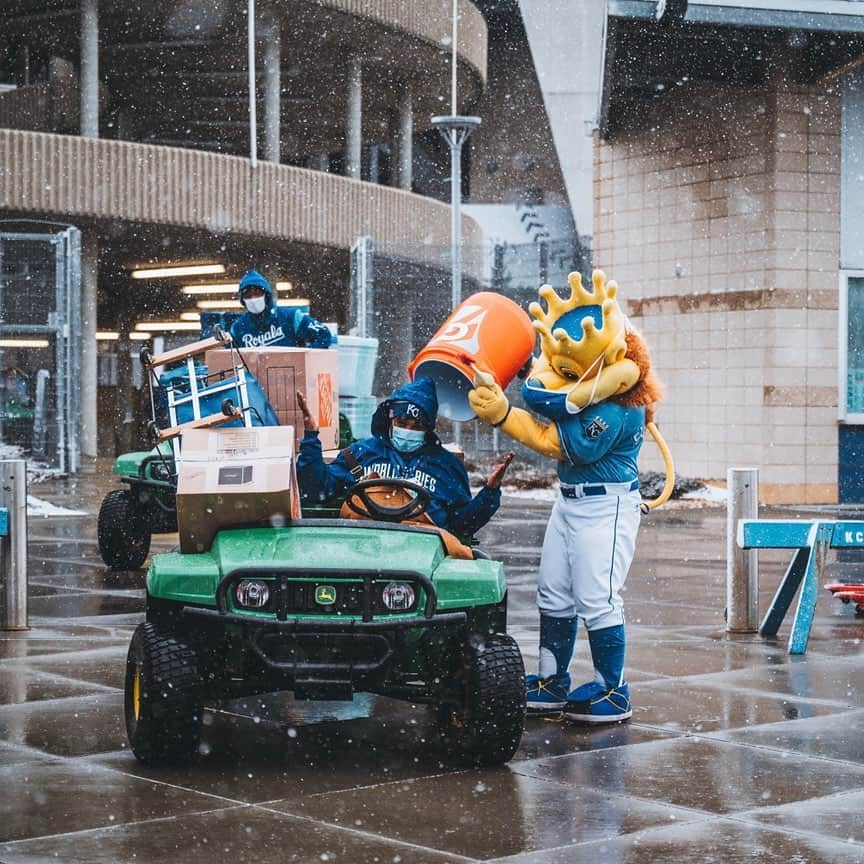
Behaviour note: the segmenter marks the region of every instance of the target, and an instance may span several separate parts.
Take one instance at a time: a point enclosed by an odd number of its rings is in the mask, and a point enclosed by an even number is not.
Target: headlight
[[[383,588],[382,597],[384,604],[389,611],[407,611],[411,609],[415,601],[415,592],[412,586],[406,583],[390,582]]]
[[[238,605],[250,609],[260,609],[266,606],[270,597],[270,589],[267,583],[259,580],[242,580],[237,585],[235,589],[235,597]]]
[[[167,464],[163,462],[157,462],[152,464],[151,473],[153,479],[161,481],[167,481],[171,479],[172,473],[172,468]]]

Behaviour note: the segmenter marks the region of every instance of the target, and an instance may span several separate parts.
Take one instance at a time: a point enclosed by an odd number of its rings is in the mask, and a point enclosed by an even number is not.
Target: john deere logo
[[[327,585],[316,586],[315,597],[316,602],[320,605],[333,605],[336,601],[336,590],[333,586]]]

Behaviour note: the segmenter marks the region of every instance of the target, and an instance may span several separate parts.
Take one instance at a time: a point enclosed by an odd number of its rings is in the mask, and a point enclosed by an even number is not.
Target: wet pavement
[[[775,640],[725,634],[725,511],[717,508],[662,510],[644,519],[625,597],[629,619],[628,673],[634,696],[634,718],[627,724],[592,730],[550,720],[529,719],[520,749],[508,766],[492,770],[454,769],[434,738],[432,711],[381,698],[357,695],[353,703],[294,702],[288,693],[213,705],[204,714],[203,757],[184,770],[154,770],[140,765],[128,750],[121,713],[125,655],[133,627],[143,619],[144,572],[112,574],[102,566],[95,544],[95,512],[111,479],[103,472],[74,482],[40,484],[29,491],[62,506],[90,510],[88,517],[35,518],[30,521],[30,631],[0,634],[0,862],[232,862],[455,862],[459,861],[560,862],[864,862],[864,621],[823,590],[806,656],[787,655],[788,619]],[[536,664],[535,572],[549,503],[508,498],[482,537],[485,548],[505,560],[510,586],[510,624],[530,671]],[[761,610],[765,610],[787,562],[780,552],[761,554]],[[572,672],[577,682],[590,676],[586,639],[581,632]],[[172,548],[174,537],[156,537],[153,552]]]

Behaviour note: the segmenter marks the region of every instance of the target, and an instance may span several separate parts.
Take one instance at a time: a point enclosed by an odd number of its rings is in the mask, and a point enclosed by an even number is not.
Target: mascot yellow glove
[[[557,428],[554,424],[544,424],[535,419],[530,413],[522,409],[512,407],[502,389],[492,376],[475,368],[475,389],[468,392],[468,400],[472,409],[480,419],[494,426],[498,426],[509,436],[537,452],[557,460],[564,459]]]
[[[474,379],[475,389],[468,392],[468,400],[471,407],[478,418],[491,425],[496,426],[503,422],[510,409],[509,401],[493,376],[474,368],[475,375]]]

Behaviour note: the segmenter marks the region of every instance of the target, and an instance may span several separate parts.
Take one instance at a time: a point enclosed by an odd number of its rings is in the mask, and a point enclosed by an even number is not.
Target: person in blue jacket
[[[304,417],[305,434],[300,443],[297,467],[302,501],[320,502],[346,492],[357,480],[372,473],[383,479],[405,479],[427,488],[431,499],[428,514],[435,524],[461,537],[470,537],[490,519],[500,505],[500,483],[512,454],[496,467],[475,497],[471,496],[467,473],[461,461],[443,447],[434,431],[439,404],[432,378],[422,377],[400,388],[378,406],[372,420],[372,435],[348,447],[362,470],[361,478],[355,478],[342,451],[330,465],[324,463],[317,427],[301,393],[297,393],[297,400]]]
[[[239,283],[238,298],[246,310],[230,327],[230,333],[235,344],[238,348],[295,347],[328,348],[335,341],[328,327],[300,309],[289,307],[279,307],[276,303],[271,286],[264,276],[255,270],[248,270]]]

